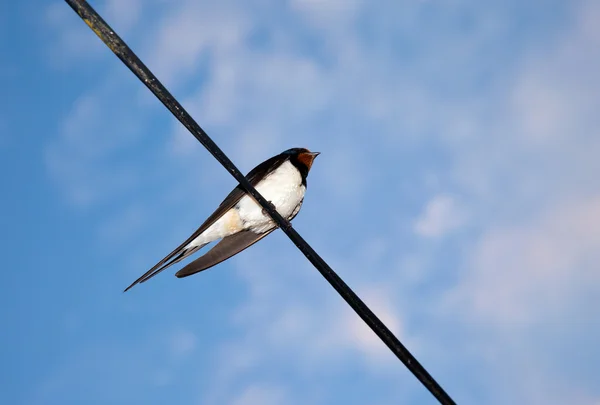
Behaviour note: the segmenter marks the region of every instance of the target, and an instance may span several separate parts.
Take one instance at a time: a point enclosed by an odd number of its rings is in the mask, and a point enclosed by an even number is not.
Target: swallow
[[[269,235],[277,226],[259,204],[238,184],[218,207],[192,235],[179,246],[124,290],[126,292],[137,284],[147,281],[172,265],[185,259],[213,241],[220,240],[212,249],[180,270],[175,274],[179,278],[186,277],[207,269],[239,253]],[[291,221],[299,212],[303,202],[307,184],[307,176],[316,157],[321,152],[312,152],[304,148],[291,148],[263,162],[250,171],[246,177],[261,195],[275,207],[279,214]]]

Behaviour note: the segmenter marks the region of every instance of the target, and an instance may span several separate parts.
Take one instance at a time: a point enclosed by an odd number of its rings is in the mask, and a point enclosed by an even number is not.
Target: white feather
[[[262,207],[246,194],[236,205],[187,246],[199,246],[244,230],[251,230],[257,233],[262,233],[274,228],[274,223],[263,211]],[[306,189],[302,182],[301,174],[292,163],[286,161],[264,179],[257,184],[256,189],[266,200],[272,202],[279,213],[285,218],[290,218],[297,214],[302,204]]]

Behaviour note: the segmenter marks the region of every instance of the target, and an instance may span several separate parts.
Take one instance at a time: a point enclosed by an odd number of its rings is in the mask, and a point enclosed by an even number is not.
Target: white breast
[[[286,161],[257,185],[256,189],[266,200],[272,202],[280,214],[285,218],[290,218],[297,213],[299,209],[305,194],[305,187],[302,183],[301,175],[294,165],[288,161]],[[251,197],[246,195],[241,199],[237,205],[240,217],[244,224],[245,229],[249,229],[256,232],[261,233],[271,229],[274,225],[271,219],[262,212],[262,207],[257,204]]]
[[[188,246],[200,246],[246,229],[259,233],[265,232],[273,228],[274,224],[268,216],[263,214],[263,209],[249,196],[245,194],[236,205],[219,219],[204,232],[191,242]],[[305,191],[300,172],[287,160],[282,165],[272,172],[256,186],[257,191],[268,201],[272,202],[280,214],[285,218],[290,219],[298,213],[304,197]]]

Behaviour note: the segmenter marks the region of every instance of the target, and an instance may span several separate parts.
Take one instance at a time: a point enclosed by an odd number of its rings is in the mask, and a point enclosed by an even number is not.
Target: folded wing
[[[203,246],[191,247],[187,246],[200,235],[237,203],[247,193],[239,184],[227,196],[219,206],[193,234],[175,249],[136,280],[124,290],[126,292],[138,283],[142,283],[148,280],[172,265],[186,258],[201,248]],[[256,186],[261,180],[288,159],[287,155],[281,154],[269,159],[260,164],[249,172],[246,177],[252,186]],[[219,243],[215,248],[220,245]]]
[[[207,269],[229,258],[251,246],[271,233],[274,229],[261,234],[258,234],[251,231],[243,231],[224,238],[205,254],[189,264],[177,272],[176,277],[181,278],[186,277]]]

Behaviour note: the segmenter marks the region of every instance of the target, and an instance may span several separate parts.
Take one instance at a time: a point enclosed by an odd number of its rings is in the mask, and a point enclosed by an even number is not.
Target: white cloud
[[[327,192],[332,199],[336,199],[341,198],[346,199],[346,208],[360,206],[369,198],[364,195],[365,184],[369,181],[368,177],[369,169],[365,160],[365,155],[351,145],[339,145],[334,149],[329,149],[326,154],[327,158],[318,162],[317,172],[319,176],[319,180],[325,183]]]
[[[117,30],[122,35],[134,26],[138,22],[141,12],[142,4],[141,0],[106,0],[103,9],[99,11],[104,15],[104,19],[109,23],[113,29]]]
[[[173,6],[153,34],[154,40],[148,65],[160,80],[168,86],[177,85],[196,75],[201,56],[209,52],[212,56],[221,55],[231,55],[237,48],[244,46],[241,42],[244,36],[248,34],[249,26],[248,19],[234,7],[230,7],[224,3],[212,3],[208,8],[205,2],[186,1]]]
[[[444,194],[440,194],[433,197],[426,205],[422,214],[416,221],[414,225],[414,230],[417,235],[424,237],[431,237],[435,238],[444,236],[450,232],[453,231],[463,225],[466,219],[465,210],[461,207],[454,197]]]
[[[308,21],[324,28],[336,28],[340,26],[342,20],[346,23],[359,12],[362,0],[290,0],[289,3],[291,8],[305,16]]]
[[[268,150],[288,147],[288,142],[310,142],[324,147],[322,177],[311,178],[311,190],[321,188],[320,198],[337,209],[305,219],[304,225],[325,247],[348,240],[347,255],[326,256],[341,274],[359,281],[354,288],[414,351],[418,326],[431,331],[435,309],[445,317],[468,324],[457,339],[483,359],[475,377],[466,375],[458,385],[470,387],[469,378],[485,380],[485,403],[544,403],[555,394],[555,404],[575,396],[585,403],[589,387],[580,388],[572,380],[559,387],[567,372],[538,360],[548,353],[532,330],[544,322],[559,322],[586,308],[590,292],[597,293],[598,210],[600,138],[597,134],[600,60],[597,56],[598,30],[593,18],[599,11],[593,1],[584,4],[578,20],[553,43],[540,50],[527,50],[526,58],[490,72],[480,67],[512,19],[487,11],[473,29],[456,34],[448,26],[418,28],[425,22],[417,6],[408,7],[400,25],[394,12],[382,10],[371,33],[377,41],[358,41],[358,28],[351,24],[354,11],[343,19],[335,18],[340,2],[293,1],[291,7],[317,23],[325,21],[342,36],[327,31],[313,53],[293,46],[306,38],[291,29],[282,29],[264,17],[222,6],[208,7],[203,3],[186,2],[161,21],[151,65],[168,84],[183,85],[196,76],[205,56],[208,72],[202,84],[186,87],[187,107],[209,131],[244,166],[252,167]],[[248,386],[237,379],[290,357],[298,368],[330,370],[350,360],[372,372],[394,358],[327,286],[318,287],[309,266],[295,265],[303,258],[296,252],[282,250],[285,259],[257,247],[245,253],[240,278],[249,294],[232,311],[237,334],[219,349],[214,398],[234,396],[233,404],[281,402],[287,397],[271,385]],[[424,148],[423,157],[429,157],[429,148],[441,149],[442,161],[425,167],[436,179],[426,192],[447,190],[429,199],[410,233],[440,240],[441,252],[421,251],[404,258],[400,230],[373,227],[376,238],[389,242],[367,246],[372,234],[356,230],[371,224],[340,215],[351,197],[360,209],[365,191],[375,183],[382,202],[377,208],[385,219],[397,214],[399,197],[420,201],[424,196],[411,187],[411,195],[397,195],[398,174],[420,170],[419,163],[410,162],[400,170],[397,155]],[[112,190],[98,183],[89,166],[112,150],[113,139],[99,145],[86,138],[86,127],[99,127],[97,99],[81,100],[65,125],[64,134],[50,147],[50,167],[78,200],[93,201],[98,191]],[[515,391],[488,386],[491,380],[516,382],[509,366],[501,367],[503,356],[530,375]],[[267,50],[252,47],[247,40],[258,27],[278,38]],[[418,339],[420,353],[428,353],[454,329],[436,329],[427,339]],[[453,245],[444,237],[472,220],[478,231]],[[462,351],[446,354],[450,360],[433,359],[434,365],[447,364],[441,375],[453,375],[454,364],[463,364]],[[171,156],[178,163],[191,145],[178,129]],[[444,266],[448,256],[464,271],[433,273],[427,266]],[[176,346],[193,356],[196,340],[184,336]],[[475,94],[451,89],[477,76]],[[398,276],[395,264],[409,263],[413,268],[404,278]],[[397,60],[398,43],[412,56]],[[323,229],[338,225],[340,232],[331,237]],[[407,291],[415,301],[408,305],[402,298]],[[363,264],[378,263],[388,274]],[[401,282],[409,278],[420,281],[408,287]],[[541,386],[548,395],[535,396]],[[328,51],[322,61],[318,51]],[[473,337],[465,329],[476,328]],[[251,257],[261,254],[261,263]]]
[[[219,361],[224,366],[219,369],[227,369],[227,382],[275,362],[285,369],[285,364],[294,364],[294,372],[303,375],[311,375],[315,368],[322,368],[322,374],[342,363],[362,364],[370,373],[379,374],[397,364],[395,358],[388,349],[363,322],[302,259],[298,269],[285,269],[286,258],[265,249],[264,245],[248,252],[239,261],[239,273],[249,293],[234,311],[232,320],[235,326],[244,332],[237,336],[235,342],[228,342],[225,347],[238,349],[234,358],[251,359],[249,364],[246,360],[232,369],[230,362],[230,349],[225,350]],[[407,343],[393,290],[384,285],[361,285],[354,288],[383,322],[400,338]],[[361,251],[345,259],[353,263],[365,252]],[[347,272],[352,270],[345,267],[340,271]]]
[[[62,3],[52,3],[46,10],[45,20],[51,29],[50,34],[56,37],[51,43],[47,57],[55,66],[63,68],[76,61],[87,60],[98,57],[103,50],[100,40],[92,35],[81,35],[86,29],[85,24],[77,16],[70,7]]]
[[[284,390],[280,387],[256,384],[245,388],[242,393],[230,402],[231,405],[278,405],[290,402]]]
[[[309,304],[287,303],[281,291],[277,297],[267,297],[268,302],[278,301],[282,304],[278,310],[271,314],[270,318],[264,320],[264,326],[269,332],[269,340],[274,351],[270,352],[269,347],[263,347],[263,355],[274,356],[284,347],[296,347],[295,361],[304,363],[304,367],[315,367],[325,361],[341,361],[346,355],[359,357],[365,364],[375,370],[380,369],[385,365],[395,364],[393,356],[388,349],[356,313],[342,305],[337,297],[331,299],[322,297]],[[376,314],[400,339],[405,337],[400,334],[400,323],[394,306],[384,288],[360,288],[362,297]]]
[[[109,52],[99,39],[91,33],[85,24],[66,3],[53,3],[45,9],[45,22],[50,26],[50,35],[55,36],[46,56],[55,67],[65,68],[73,64],[98,59],[103,56],[108,57]],[[141,0],[106,0],[98,5],[94,5],[99,14],[103,16],[106,22],[119,32],[122,36],[135,25],[138,20],[141,9]]]
[[[353,313],[347,324],[341,327],[342,334],[347,336],[358,347],[365,353],[365,360],[373,362],[381,366],[381,363],[395,363],[395,360],[387,347],[383,344],[381,340],[365,323],[359,316]],[[363,301],[371,308],[376,315],[390,330],[394,334],[402,341],[406,343],[406,337],[402,330],[399,317],[397,313],[398,309],[392,299],[393,295],[382,286],[378,286],[367,289],[361,287],[362,297]],[[413,346],[410,350],[414,350]]]
[[[519,402],[535,404],[594,403],[594,388],[584,382],[597,353],[584,342],[598,334],[591,308],[598,307],[600,276],[595,265],[600,259],[600,222],[600,186],[596,174],[600,169],[597,157],[600,152],[599,122],[593,106],[600,103],[600,59],[594,51],[599,38],[597,30],[586,29],[587,15],[597,15],[599,7],[593,2],[584,2],[569,30],[562,32],[553,45],[534,50],[524,58],[508,91],[495,101],[496,123],[476,122],[476,133],[484,133],[488,126],[492,132],[468,141],[456,149],[455,177],[470,200],[469,207],[474,209],[480,230],[471,243],[461,243],[463,271],[457,274],[456,286],[439,301],[441,317],[463,323],[466,337],[477,356],[478,366],[489,371],[490,379],[504,379],[513,390],[500,403],[519,398]],[[578,359],[576,368],[570,369],[568,356],[577,356],[579,341],[587,354]],[[523,370],[515,376],[514,369]]]
[[[585,299],[581,292],[590,289],[600,291],[600,271],[592,264],[600,261],[600,196],[553,208],[531,222],[507,227],[493,227],[485,232],[474,252],[468,273],[463,275],[461,284],[455,294],[465,301],[463,310],[493,327],[511,333],[513,327],[528,326],[545,318],[571,311],[570,305],[578,305],[579,299]]]
[[[600,304],[600,274],[596,265],[600,259],[600,197],[594,197],[587,200],[552,207],[528,220],[509,226],[493,226],[486,230],[466,259],[465,272],[460,274],[458,284],[442,296],[437,303],[440,316],[462,331],[458,338],[469,343],[454,346],[458,356],[467,362],[470,357],[478,369],[486,370],[487,377],[478,377],[491,393],[502,387],[493,385],[491,381],[504,381],[503,385],[512,387],[510,392],[498,392],[496,403],[504,403],[511,398],[532,404],[593,403],[594,389],[586,382],[599,354],[585,342],[596,340],[600,331],[594,324],[595,310]]]
[[[110,98],[110,87],[85,95],[76,100],[72,109],[59,130],[61,136],[52,140],[46,151],[46,163],[50,173],[64,190],[70,202],[83,207],[108,198],[112,199],[118,194],[129,190],[136,181],[136,170],[129,167],[123,162],[118,165],[107,165],[113,153],[131,146],[139,139],[140,127],[134,118],[139,114],[129,114],[122,111]]]
[[[197,339],[194,333],[190,331],[182,330],[177,330],[171,338],[171,350],[174,356],[177,357],[186,356],[192,353],[196,349],[197,343]]]

